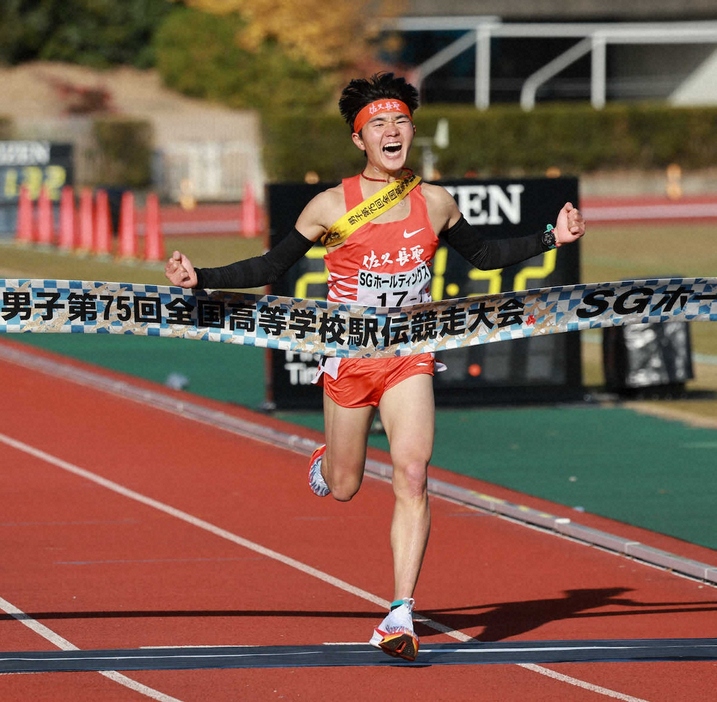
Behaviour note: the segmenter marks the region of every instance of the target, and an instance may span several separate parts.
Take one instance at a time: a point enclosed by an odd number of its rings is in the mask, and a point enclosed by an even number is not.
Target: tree
[[[398,12],[402,0],[302,0],[298,2],[294,0],[184,0],[186,5],[218,15],[240,14],[247,22],[237,34],[237,44],[253,53],[266,43],[277,43],[291,60],[306,62],[317,69],[336,70],[356,65],[371,51],[371,43],[379,33],[378,19]]]
[[[165,81],[169,86],[195,96],[217,100],[233,106],[259,109],[269,118],[277,108],[305,109],[322,106],[332,99],[345,78],[347,70],[372,64],[374,51],[372,43],[378,33],[378,19],[387,15],[389,6],[404,0],[246,0],[176,0],[185,6],[167,18],[156,35],[157,65]]]
[[[124,64],[146,67],[153,64],[152,36],[163,17],[175,7],[169,0],[48,0],[4,0],[0,6],[0,61],[11,64],[38,59],[64,61],[103,68],[111,65]]]
[[[207,99],[237,108],[257,109],[267,114],[278,109],[297,109],[322,106],[332,94],[333,84],[322,72],[309,65],[306,61],[289,59],[276,42],[265,42],[254,51],[249,51],[236,43],[236,36],[246,25],[246,21],[236,13],[221,16],[187,8],[180,8],[165,19],[155,38],[157,67],[165,83],[170,87],[191,96]]]

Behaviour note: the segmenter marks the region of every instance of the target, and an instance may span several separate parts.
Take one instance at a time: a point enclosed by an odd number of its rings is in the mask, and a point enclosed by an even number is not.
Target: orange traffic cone
[[[43,186],[38,197],[37,210],[38,219],[37,228],[37,243],[46,246],[51,246],[54,242],[54,234],[53,207],[47,189]]]
[[[94,242],[94,214],[93,197],[91,189],[87,188],[83,188],[80,193],[79,212],[79,236],[78,247],[81,252],[88,254],[93,250]]]
[[[66,186],[62,188],[60,202],[59,230],[58,245],[61,250],[66,251],[70,251],[75,248],[76,223],[74,193],[72,186]]]
[[[111,254],[112,246],[112,230],[111,217],[108,194],[106,190],[98,190],[95,199],[95,224],[92,249],[93,253],[99,256],[107,256]]]
[[[119,229],[119,257],[124,258],[137,258],[138,243],[137,232],[135,217],[134,194],[130,191],[125,191],[122,195],[120,212]]]
[[[257,237],[261,230],[261,211],[255,197],[251,183],[247,182],[244,189],[243,199],[240,208],[240,233],[242,237],[247,238]]]
[[[148,261],[159,261],[163,260],[165,256],[163,236],[161,225],[159,202],[158,196],[154,193],[147,194],[145,209],[145,245],[144,258]]]
[[[33,240],[33,204],[26,186],[21,186],[19,195],[18,208],[16,231],[16,242],[23,244],[30,244]]]

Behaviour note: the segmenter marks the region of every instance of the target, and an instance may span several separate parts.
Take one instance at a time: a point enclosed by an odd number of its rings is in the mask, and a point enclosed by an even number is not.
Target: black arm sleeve
[[[205,268],[195,268],[198,281],[197,288],[221,289],[226,288],[250,288],[263,286],[275,282],[308,252],[314,243],[302,235],[295,227],[290,233],[273,248],[260,256],[238,261],[223,267]]]
[[[440,234],[443,239],[475,267],[484,270],[491,270],[508,266],[535,256],[548,250],[542,243],[542,232],[520,237],[509,237],[498,239],[490,239],[484,236],[479,229],[472,227],[462,215],[460,220],[454,225]]]

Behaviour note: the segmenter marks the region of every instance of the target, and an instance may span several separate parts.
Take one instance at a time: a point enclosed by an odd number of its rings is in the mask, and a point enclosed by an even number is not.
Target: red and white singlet
[[[430,266],[438,246],[438,239],[430,222],[425,199],[419,185],[408,194],[409,214],[405,219],[384,223],[368,222],[351,234],[343,245],[326,254],[324,258],[329,274],[327,299],[332,302],[355,303],[363,306],[396,307],[430,301]],[[364,200],[360,183],[360,175],[342,180],[347,212]]]

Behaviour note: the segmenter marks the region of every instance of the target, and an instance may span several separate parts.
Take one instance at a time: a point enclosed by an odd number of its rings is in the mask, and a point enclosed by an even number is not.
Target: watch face
[[[542,236],[542,240],[544,245],[554,249],[556,242],[555,235],[553,231],[545,231]]]

